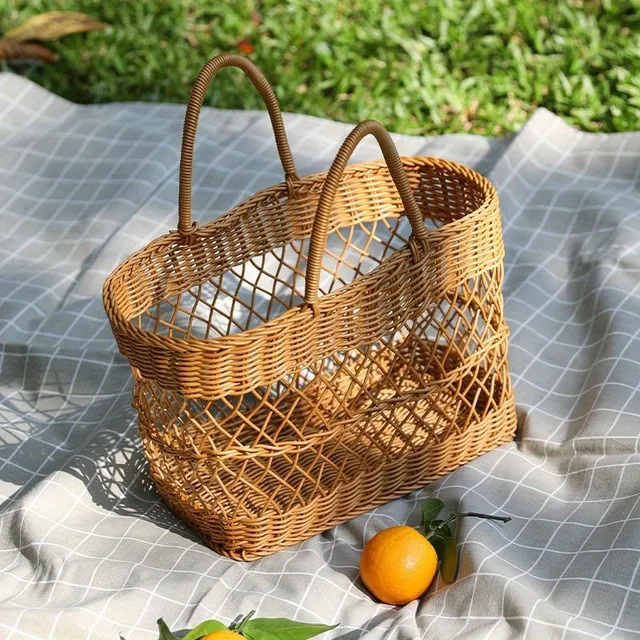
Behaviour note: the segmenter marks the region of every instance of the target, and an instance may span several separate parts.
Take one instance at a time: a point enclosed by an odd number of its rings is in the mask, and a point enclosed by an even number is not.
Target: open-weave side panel
[[[320,363],[239,396],[229,396],[214,402],[187,400],[174,392],[164,391],[151,382],[140,380],[136,397],[154,476],[180,499],[189,501],[197,510],[208,510],[226,518],[262,516],[270,510],[282,514],[295,505],[303,505],[366,472],[459,434],[500,408],[509,389],[506,368],[505,330],[501,319],[500,270],[494,270],[460,286],[397,332],[382,340],[331,356]]]

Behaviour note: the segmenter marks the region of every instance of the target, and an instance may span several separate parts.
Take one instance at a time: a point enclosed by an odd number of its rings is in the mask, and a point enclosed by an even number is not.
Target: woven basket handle
[[[244,71],[261,95],[267,107],[274,132],[276,142],[290,196],[293,196],[293,184],[298,178],[286,134],[279,104],[271,86],[262,72],[248,59],[242,56],[233,54],[221,54],[208,61],[200,72],[192,88],[184,121],[180,165],[178,214],[179,212],[178,230],[181,235],[188,236],[196,227],[191,218],[193,159],[195,137],[199,116],[206,92],[215,74],[224,67],[237,67]]]
[[[305,303],[315,310],[318,297],[318,291],[322,259],[327,238],[331,212],[337,189],[348,161],[357,146],[366,135],[373,134],[377,139],[393,180],[399,193],[406,213],[410,221],[412,232],[410,243],[413,249],[413,239],[417,238],[426,247],[428,235],[423,218],[408,181],[403,165],[396,148],[389,134],[382,124],[374,120],[366,120],[357,125],[348,136],[338,152],[325,181],[320,197],[312,229],[305,281]]]

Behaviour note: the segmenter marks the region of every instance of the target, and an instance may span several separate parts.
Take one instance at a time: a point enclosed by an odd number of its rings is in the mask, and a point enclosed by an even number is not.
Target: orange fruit
[[[436,574],[438,561],[436,551],[428,540],[416,530],[407,526],[395,526],[379,532],[365,546],[360,560],[361,577],[368,589],[380,600],[388,604],[399,605],[405,604],[419,597],[426,591]]]
[[[216,631],[206,635],[200,640],[235,640],[240,639],[244,640],[244,637],[239,634],[232,631],[223,630],[221,631]]]

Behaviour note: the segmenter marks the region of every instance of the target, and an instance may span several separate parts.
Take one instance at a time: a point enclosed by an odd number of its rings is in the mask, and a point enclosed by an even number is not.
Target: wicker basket
[[[437,158],[399,157],[387,131],[376,121],[361,122],[347,137],[329,172],[298,179],[274,93],[261,72],[245,58],[223,54],[206,63],[193,88],[185,120],[180,170],[179,229],[153,241],[117,267],[104,284],[104,304],[120,349],[130,362],[135,378],[134,398],[150,472],[162,498],[218,552],[245,561],[280,550],[418,488],[484,452],[513,438],[516,418],[506,358],[508,334],[501,295],[503,249],[498,199],[492,184],[471,169]],[[253,195],[219,218],[200,227],[191,221],[191,178],[195,131],[204,95],[215,72],[228,65],[246,71],[268,106],[286,181]],[[367,133],[376,136],[386,161],[345,166],[356,145]]]

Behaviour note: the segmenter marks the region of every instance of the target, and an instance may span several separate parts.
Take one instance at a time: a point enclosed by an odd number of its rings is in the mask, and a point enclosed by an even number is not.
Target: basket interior
[[[195,284],[184,291],[168,297],[146,309],[137,318],[138,325],[148,331],[177,338],[214,338],[248,330],[275,318],[303,303],[308,246],[308,240],[293,240],[287,244],[254,257],[222,274],[216,274],[204,282]],[[320,295],[326,295],[346,285],[359,275],[366,274],[379,265],[392,252],[405,246],[408,237],[406,219],[398,217],[388,217],[374,222],[361,222],[354,226],[338,229],[329,235],[324,256],[319,291]]]
[[[248,330],[273,319],[302,303],[307,262],[308,241],[323,181],[319,177],[291,204],[284,191],[279,197],[258,198],[248,206],[240,206],[227,214],[232,222],[213,232],[220,246],[242,247],[239,257],[230,264],[215,264],[203,270],[209,271],[206,278],[202,277],[203,268],[194,271],[191,256],[182,257],[178,246],[170,256],[151,256],[156,263],[142,275],[159,294],[140,310],[137,300],[132,300],[131,321],[147,331],[180,339],[219,337]],[[361,174],[347,175],[339,187],[335,203],[336,215],[331,225],[324,252],[319,290],[321,296],[335,292],[356,278],[372,271],[394,252],[406,246],[411,230],[386,166],[381,165],[368,172],[365,179]],[[430,165],[406,165],[407,175],[427,227],[436,229],[475,210],[485,202],[486,195],[480,187],[457,172],[436,170]],[[175,286],[171,279],[182,281],[185,286]],[[206,251],[208,241],[206,237],[202,242]]]

